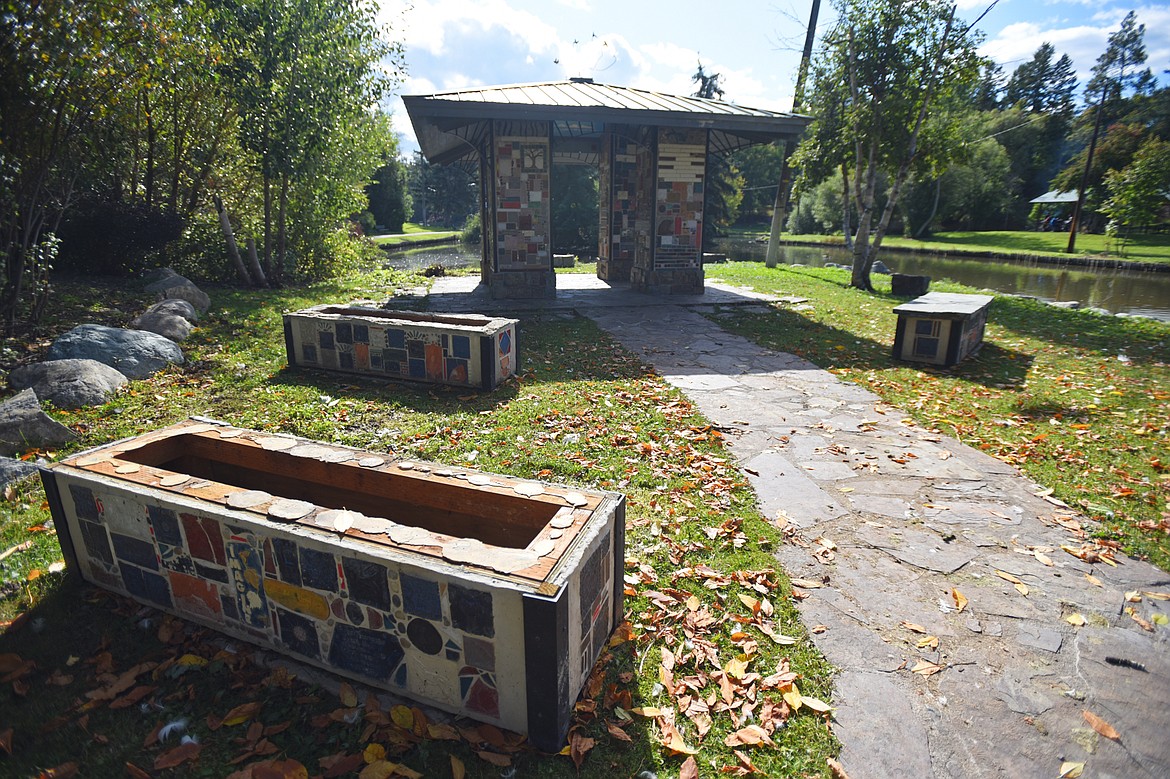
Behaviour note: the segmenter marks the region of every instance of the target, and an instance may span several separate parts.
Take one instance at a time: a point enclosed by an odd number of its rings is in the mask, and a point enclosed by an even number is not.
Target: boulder
[[[32,389],[26,389],[0,404],[0,455],[12,455],[32,449],[60,445],[76,438],[76,433],[47,416],[42,410],[36,395]]]
[[[185,280],[167,287],[159,292],[161,300],[174,299],[187,301],[201,313],[206,312],[210,306],[210,297],[191,282]]]
[[[182,317],[193,323],[197,322],[200,316],[199,311],[188,301],[177,298],[172,299],[165,299],[150,306],[144,313],[160,312],[177,315]]]
[[[93,359],[113,367],[131,379],[145,378],[173,363],[181,365],[184,361],[181,349],[172,341],[158,334],[146,331],[121,329],[91,324],[78,326],[57,338],[49,350],[49,360],[78,359]]]
[[[25,462],[17,459],[6,457],[0,457],[0,487],[6,486],[10,483],[29,476],[37,471],[37,464],[30,462]]]
[[[892,274],[892,271],[880,260],[873,262],[872,271],[877,274],[888,275]]]
[[[161,268],[145,273],[143,279],[145,286],[145,291],[150,292],[160,292],[171,286],[179,284],[191,284],[192,282],[169,268]]]
[[[127,377],[115,368],[93,359],[62,359],[28,365],[17,368],[9,374],[9,381],[15,389],[32,388],[40,399],[52,402],[58,407],[68,409],[105,404],[118,388],[127,383]]]
[[[136,329],[156,333],[176,342],[186,339],[192,330],[192,325],[187,319],[176,314],[156,310],[145,312],[130,323]],[[189,305],[186,301],[181,301]]]

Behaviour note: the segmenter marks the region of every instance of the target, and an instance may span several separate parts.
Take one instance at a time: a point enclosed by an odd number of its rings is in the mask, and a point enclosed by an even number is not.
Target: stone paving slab
[[[806,590],[800,606],[806,625],[824,627],[811,638],[835,667],[834,722],[850,777],[1057,777],[1062,761],[1085,762],[1085,777],[1170,777],[1170,629],[1157,625],[1149,633],[1124,611],[1131,606],[1145,621],[1170,612],[1170,602],[1143,597],[1136,604],[1125,600],[1128,591],[1170,592],[1170,575],[1137,560],[1091,565],[1060,550],[1063,543],[1079,545],[1056,520],[1077,517],[1043,498],[1043,490],[1010,466],[955,441],[918,428],[867,390],[844,382],[797,356],[769,351],[722,330],[699,312],[717,313],[712,304],[760,306],[761,296],[708,283],[706,296],[659,298],[602,286],[587,277],[558,276],[558,283],[576,286],[526,310],[576,311],[590,317],[692,399],[703,414],[727,433],[727,445],[755,489],[764,515],[795,530],[776,556],[790,576],[823,582],[823,587]],[[430,310],[520,311],[519,301],[492,301],[462,278],[463,291],[437,284]],[[1099,736],[1082,716],[1087,710],[1106,720],[1122,735],[1119,743]],[[920,626],[939,639],[938,648],[917,646],[924,635],[906,625]],[[832,541],[836,548],[831,561],[813,555],[821,541]],[[1081,613],[1089,624],[1077,629],[1064,618]],[[922,661],[938,666],[936,673],[914,673]],[[954,590],[968,598],[963,612],[956,610]]]
[[[1042,490],[1014,469],[971,448],[903,421],[907,416],[866,391],[789,355],[776,354],[719,330],[711,320],[683,308],[581,309],[686,394],[715,425],[736,430],[727,443],[756,490],[762,511],[799,529],[796,541],[778,552],[780,564],[794,577],[827,581],[827,586],[809,591],[800,606],[805,623],[827,627],[812,640],[838,669],[833,700],[836,732],[843,744],[842,762],[851,777],[1057,777],[1063,760],[1086,763],[1085,776],[1170,776],[1170,632],[1163,626],[1148,634],[1122,608],[1133,605],[1144,619],[1169,610],[1165,601],[1124,602],[1127,590],[1170,592],[1170,575],[1140,561],[1122,560],[1116,568],[1085,563],[1059,549],[1064,542],[1080,546],[1054,519],[1061,510],[1037,494]],[[1103,718],[1122,734],[1120,744],[1098,736],[1082,716],[1085,709]],[[832,540],[838,550],[828,565],[812,555],[817,538]],[[922,636],[903,625],[918,624],[939,638],[938,650],[916,647]],[[911,672],[921,660],[943,668],[930,676]],[[1090,626],[1077,629],[1064,619],[1074,612],[1084,614]],[[741,368],[714,378],[730,353]],[[1141,663],[1143,672],[1111,663],[1105,657]],[[969,599],[963,613],[956,611],[953,589]],[[1018,578],[1028,590],[1026,596],[998,572]]]

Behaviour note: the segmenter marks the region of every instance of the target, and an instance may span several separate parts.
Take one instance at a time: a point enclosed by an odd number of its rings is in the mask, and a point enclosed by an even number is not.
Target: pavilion
[[[556,296],[551,229],[550,179],[553,161],[599,166],[599,216],[598,277],[609,282],[629,282],[635,290],[661,294],[691,294],[703,292],[702,250],[704,189],[710,154],[725,154],[750,145],[798,138],[811,118],[802,115],[747,108],[721,101],[671,95],[598,83],[587,77],[565,81],[492,87],[403,98],[424,156],[432,163],[477,165],[480,176],[482,239],[481,277],[493,298],[543,298]]]

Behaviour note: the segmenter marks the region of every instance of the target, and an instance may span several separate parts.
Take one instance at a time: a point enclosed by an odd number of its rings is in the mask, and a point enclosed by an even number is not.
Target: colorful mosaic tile
[[[405,612],[409,614],[433,620],[438,620],[442,618],[442,609],[438,583],[418,578],[404,573],[399,576]]]
[[[492,638],[495,634],[492,593],[463,587],[457,584],[452,583],[447,586],[452,626],[467,633]]]
[[[331,664],[343,669],[374,679],[390,679],[405,655],[396,637],[385,632],[339,624],[334,627],[328,658]]]

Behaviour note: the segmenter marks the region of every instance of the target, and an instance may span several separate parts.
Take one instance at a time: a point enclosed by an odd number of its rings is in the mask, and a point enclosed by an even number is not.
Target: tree
[[[1002,68],[990,59],[983,63],[981,75],[973,100],[974,108],[983,111],[991,111],[1001,108],[1002,96],[1005,88]]]
[[[831,123],[842,126],[842,138],[833,140],[818,116],[810,133],[797,152],[803,175],[810,175],[805,169],[841,165],[852,169],[852,198],[857,206],[858,220],[853,241],[853,286],[871,290],[870,273],[904,187],[912,172],[944,168],[946,162],[960,152],[955,136],[961,115],[957,107],[969,97],[979,76],[980,60],[975,51],[977,36],[955,18],[955,6],[936,0],[866,0],[839,4],[838,19],[819,58],[817,92],[830,102],[821,104]],[[878,203],[877,185],[880,172],[888,174],[889,186],[884,205]],[[846,143],[851,156],[841,153]]]
[[[1019,105],[1031,113],[1052,113],[1071,118],[1074,107],[1074,96],[1077,84],[1071,60],[1066,54],[1054,62],[1055,48],[1049,42],[1043,42],[1030,61],[1021,64],[1013,73],[1006,86],[1004,101],[1009,106]]]
[[[376,105],[392,84],[393,77],[384,68],[396,73],[401,51],[384,40],[376,23],[377,7],[365,0],[213,0],[217,6],[215,28],[228,53],[222,71],[239,111],[241,145],[257,158],[263,196],[263,267],[269,279],[279,284],[286,270],[296,271],[296,258],[289,253],[289,209],[313,212],[316,235],[301,234],[302,250],[319,248],[333,225],[355,210],[349,197],[335,199],[332,195],[364,186],[383,153],[364,144],[359,129],[376,129],[370,107]],[[331,164],[347,154],[346,149],[375,152],[373,158],[357,159],[349,152],[351,166]],[[323,181],[320,177],[325,167],[342,180]],[[294,190],[309,201],[291,205]],[[344,213],[332,210],[346,206]]]
[[[134,55],[143,26],[136,4],[121,0],[97,3],[74,0],[43,0],[37,3],[6,0],[0,6],[0,296],[0,327],[11,333],[19,322],[36,323],[49,293],[48,273],[56,253],[57,241],[54,234],[71,203],[79,169],[94,152],[98,126],[141,75]]]
[[[598,215],[599,190],[598,173],[596,166],[568,163],[554,163],[551,182],[551,200],[552,244],[556,253],[569,253],[592,256],[597,253],[599,228]]]
[[[1134,155],[1131,163],[1121,170],[1110,170],[1105,179],[1108,197],[1101,210],[1120,225],[1129,228],[1153,225],[1170,198],[1170,142],[1155,138],[1148,138]],[[1124,255],[1124,240],[1130,232],[1126,230],[1121,232],[1123,238],[1122,251]]]
[[[754,145],[734,152],[730,158],[731,163],[739,172],[743,180],[742,198],[739,208],[740,220],[764,221],[768,219],[775,197],[775,190],[780,176],[784,151],[783,144],[772,143]]]
[[[368,207],[377,224],[392,233],[401,233],[411,205],[407,184],[405,167],[395,154],[391,154],[381,166],[373,174],[373,182],[366,187]]]

